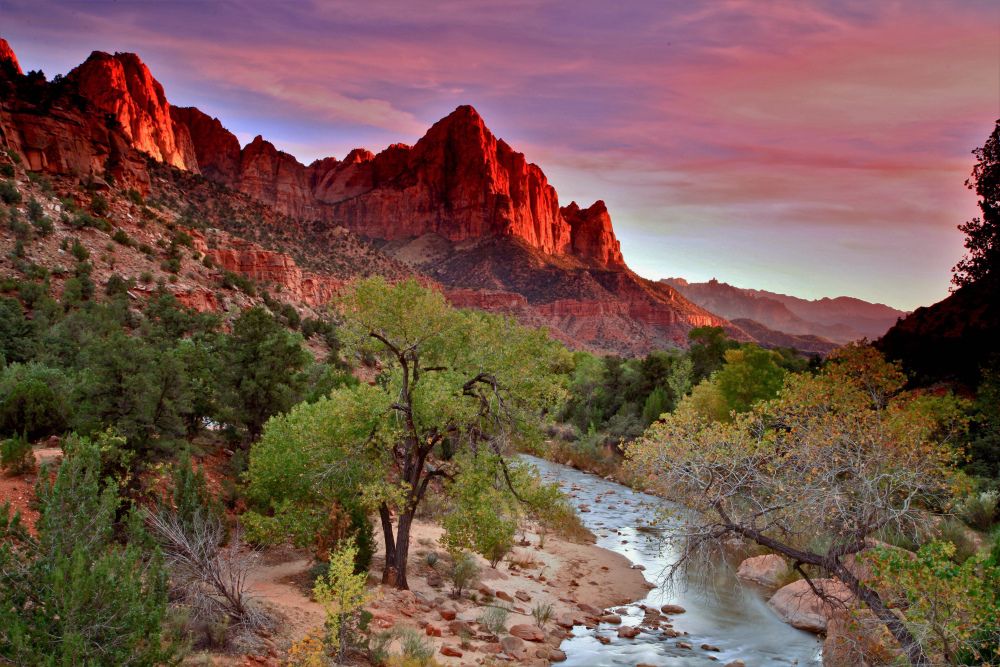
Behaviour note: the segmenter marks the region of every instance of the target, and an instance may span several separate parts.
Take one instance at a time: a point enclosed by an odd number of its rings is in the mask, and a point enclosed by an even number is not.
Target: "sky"
[[[975,161],[970,151],[984,142],[1000,115],[1000,4],[991,0],[866,1],[836,0],[657,0],[467,0],[267,1],[179,0],[0,0],[0,34],[11,43],[24,68],[65,74],[94,50],[138,52],[176,106],[194,105],[219,119],[245,143],[258,134],[305,162],[363,147],[376,151],[396,142],[414,143],[433,122],[463,103],[475,106],[493,132],[541,166],[565,203],[606,201],[628,265],[650,279],[677,275],[696,282],[715,277],[731,284],[808,297],[851,295],[909,310],[947,296],[952,267],[961,256],[963,236],[955,226],[977,214],[975,196],[963,185]]]

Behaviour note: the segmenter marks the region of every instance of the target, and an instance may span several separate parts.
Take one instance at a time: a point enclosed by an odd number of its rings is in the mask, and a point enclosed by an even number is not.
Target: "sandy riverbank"
[[[623,556],[591,544],[579,544],[547,535],[541,547],[538,533],[528,532],[507,561],[493,569],[480,557],[480,582],[460,598],[453,598],[448,573],[451,563],[438,541],[443,528],[428,522],[414,523],[408,577],[411,591],[400,591],[379,585],[383,553],[375,555],[370,579],[374,599],[367,607],[373,615],[372,627],[374,631],[411,627],[434,648],[434,659],[441,665],[479,665],[493,660],[501,653],[523,664],[542,665],[560,659],[558,647],[571,625],[595,622],[601,610],[643,598],[651,587],[641,573]],[[306,586],[311,561],[302,551],[284,549],[268,552],[250,579],[253,592],[280,620],[273,640],[280,650],[306,635],[310,628],[323,623],[322,609],[309,599]],[[507,621],[507,633],[495,638],[477,623],[485,608],[495,604],[504,604],[512,609]],[[531,613],[536,605],[553,605],[552,620],[539,630]],[[281,664],[271,656],[242,664]],[[426,557],[431,550],[438,554],[438,561],[432,569]]]

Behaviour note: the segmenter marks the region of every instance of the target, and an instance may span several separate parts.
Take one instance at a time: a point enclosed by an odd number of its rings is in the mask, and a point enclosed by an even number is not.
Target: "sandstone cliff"
[[[84,63],[70,72],[67,77],[75,86],[77,93],[92,104],[96,109],[109,115],[119,126],[134,148],[150,155],[160,161],[191,171],[199,171],[193,144],[187,126],[174,121],[162,85],[154,79],[146,65],[135,54],[94,52]]]

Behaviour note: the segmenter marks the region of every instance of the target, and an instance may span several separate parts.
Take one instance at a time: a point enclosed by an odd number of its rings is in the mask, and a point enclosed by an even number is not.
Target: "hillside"
[[[473,107],[462,106],[436,124],[412,147],[396,144],[377,154],[358,148],[343,159],[325,158],[306,167],[259,136],[244,148],[220,123],[194,108],[173,107],[160,84],[136,54],[96,52],[66,76],[50,82],[36,74],[23,75],[9,46],[0,81],[0,141],[9,155],[16,188],[41,199],[58,226],[68,222],[58,198],[72,198],[72,208],[87,208],[96,192],[111,205],[99,213],[112,235],[117,227],[158,244],[171,236],[170,224],[194,237],[199,258],[210,254],[219,267],[277,287],[297,307],[319,307],[345,279],[375,273],[393,276],[416,274],[441,285],[457,304],[513,313],[525,322],[549,327],[557,337],[578,348],[637,355],[663,346],[684,346],[689,329],[705,325],[725,326],[736,339],[750,340],[750,336],[721,317],[688,301],[671,287],[642,279],[625,266],[605,203],[563,206],[539,167],[492,134]],[[213,311],[225,305],[207,295],[219,285],[219,273],[182,264],[172,277],[159,274],[152,265],[163,258],[123,250],[132,259],[113,263],[141,284],[145,266],[191,303]],[[141,220],[149,224],[145,232],[132,229]]]

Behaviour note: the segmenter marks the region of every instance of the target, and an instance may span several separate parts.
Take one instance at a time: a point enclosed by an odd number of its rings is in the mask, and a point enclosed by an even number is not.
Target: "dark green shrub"
[[[0,180],[0,201],[8,205],[20,203],[21,199],[21,194],[13,181],[7,180]]]
[[[110,208],[108,200],[102,195],[97,194],[92,197],[90,209],[97,216],[106,216]]]
[[[129,235],[122,229],[116,229],[112,236],[112,240],[122,245],[127,246],[131,246],[133,242]]]
[[[73,244],[71,247],[71,253],[78,262],[83,262],[90,258],[90,254],[86,247],[77,239],[74,239]]]
[[[9,507],[0,508],[0,637],[0,660],[21,665],[146,665],[173,664],[177,646],[164,638],[162,627],[167,607],[167,585],[160,558],[156,552],[147,553],[143,546],[150,543],[138,517],[131,514],[127,527],[115,525],[121,505],[117,483],[104,475],[100,452],[111,447],[117,439],[105,434],[96,442],[86,439],[72,439],[65,444],[66,454],[53,484],[43,476],[37,492],[42,515],[37,525],[37,537],[31,536],[16,514],[11,518]],[[116,541],[116,533],[124,533],[129,538],[125,546]]]
[[[12,475],[19,475],[32,471],[35,462],[30,442],[23,435],[16,435],[0,442],[0,468]]]
[[[5,163],[0,166],[0,176],[7,178],[13,178],[15,175],[15,169],[13,165]]]

